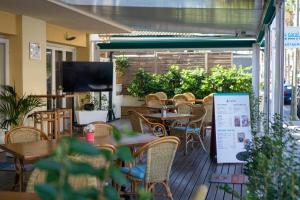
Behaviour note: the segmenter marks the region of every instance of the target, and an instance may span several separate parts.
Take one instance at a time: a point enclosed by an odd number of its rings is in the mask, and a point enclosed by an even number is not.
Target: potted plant
[[[117,84],[122,84],[123,81],[122,78],[125,72],[130,66],[128,58],[124,56],[120,57],[117,57],[115,62],[116,66],[117,78]]]
[[[10,86],[6,85],[1,85],[0,100],[0,117],[1,115],[0,128],[6,130],[7,130],[14,127],[23,125],[24,121],[28,114],[36,108],[40,107],[44,105],[40,99],[36,97],[32,96],[28,96],[24,95],[20,96],[16,93],[15,87]]]

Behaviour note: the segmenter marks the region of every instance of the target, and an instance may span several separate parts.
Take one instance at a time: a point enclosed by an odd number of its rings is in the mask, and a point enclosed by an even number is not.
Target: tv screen
[[[62,82],[64,92],[76,92],[97,91],[112,91],[113,75],[113,66],[112,62],[62,62]]]

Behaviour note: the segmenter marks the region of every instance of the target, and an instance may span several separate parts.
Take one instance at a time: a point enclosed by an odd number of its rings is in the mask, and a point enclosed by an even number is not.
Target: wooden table
[[[168,113],[164,116],[163,117],[161,113],[144,114],[145,117],[148,118],[155,119],[159,119],[163,121],[170,120],[171,120],[188,119],[196,117],[196,115],[189,114],[185,114],[171,113],[172,112]]]
[[[46,157],[50,155],[54,150],[57,146],[59,142],[58,140],[53,140],[49,141],[45,141],[31,142],[24,143],[4,144],[0,144],[0,148],[12,154],[20,165],[19,174],[20,172],[20,177],[19,181],[20,185],[20,191],[24,191],[24,175],[23,177],[24,169],[24,163],[26,162],[38,160]],[[120,144],[122,146],[126,146],[130,147],[143,145],[159,138],[151,134],[139,134],[134,136],[126,136],[121,139]],[[105,144],[110,144],[115,145],[116,143],[111,136],[107,136],[103,137],[95,137],[95,141],[93,145],[97,146]],[[79,137],[79,140],[85,141],[84,137]]]
[[[7,200],[42,200],[34,193],[17,192],[0,192],[0,199]]]

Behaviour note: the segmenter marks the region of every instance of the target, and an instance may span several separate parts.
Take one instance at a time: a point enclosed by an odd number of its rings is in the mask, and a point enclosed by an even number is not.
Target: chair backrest
[[[205,106],[203,105],[194,105],[192,108],[192,114],[197,116],[195,118],[190,121],[192,122],[196,122],[197,126],[197,127],[202,128],[204,122],[206,117],[207,112]]]
[[[173,136],[166,136],[151,142],[145,145],[139,149],[136,155],[140,155],[144,152],[146,152],[147,157],[147,161],[145,179],[146,183],[160,182],[164,181],[168,181],[172,165],[175,155],[178,146],[180,142],[178,138]]]
[[[96,177],[88,175],[71,175],[68,180],[71,186],[74,190],[79,190],[84,188],[93,187],[101,190],[103,187],[103,183],[100,182]],[[98,168],[103,167],[108,167],[108,164],[103,156],[92,156],[94,157],[89,156],[73,155],[75,156],[70,156],[69,158],[76,161],[81,161],[86,162],[93,166],[94,167]],[[44,183],[46,179],[47,174],[44,170],[35,169],[32,173],[30,177],[27,185],[26,192],[28,192],[33,193],[35,185]],[[98,148],[108,150],[114,153],[116,150],[114,146],[107,144],[108,145],[104,145],[98,146]]]
[[[142,124],[141,120],[139,116],[139,113],[135,111],[128,111],[128,114],[129,118],[132,128],[133,131],[141,133],[143,132]]]
[[[184,95],[182,94],[178,94],[173,97],[173,101],[175,104],[176,105],[179,103],[184,102],[188,102],[188,98]]]
[[[92,124],[95,126],[95,136],[108,136],[112,134],[113,130],[113,126],[104,122],[100,121],[96,121],[91,123]]]
[[[187,93],[182,94],[186,96],[189,102],[194,104],[195,103],[195,99],[196,99],[193,93],[189,92],[185,92]]]
[[[153,95],[155,95],[160,99],[167,99],[168,98],[166,94],[167,93],[161,92],[157,92]]]
[[[205,107],[207,112],[206,116],[204,120],[206,124],[208,124],[212,123],[212,119],[213,105],[213,94],[211,94],[203,98],[203,104]]]
[[[42,131],[36,128],[32,127],[25,126],[21,126],[12,129],[6,133],[5,138],[5,143],[7,144],[14,143],[33,142],[43,140],[48,140],[48,138],[46,134]]]
[[[150,94],[145,97],[145,102],[148,108],[149,107],[158,108],[162,108],[163,106],[163,105],[159,97],[154,94]]]
[[[192,109],[193,105],[191,103],[185,102],[180,102],[175,106],[177,107],[175,107],[178,114],[190,114],[192,113]],[[177,120],[177,122],[182,124],[183,125],[188,123],[189,121],[189,119],[179,119],[181,120]]]

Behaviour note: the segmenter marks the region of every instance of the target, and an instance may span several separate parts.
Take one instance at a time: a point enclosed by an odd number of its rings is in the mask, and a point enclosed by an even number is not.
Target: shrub
[[[128,90],[129,94],[138,97],[143,97],[148,94],[157,92],[162,91],[166,93],[168,97],[173,97],[175,94],[187,92],[191,92],[198,98],[202,98],[206,96],[211,93],[218,92],[251,92],[252,87],[251,80],[250,67],[245,68],[233,66],[234,67],[227,67],[217,66],[211,69],[211,74],[206,73],[203,69],[199,68],[193,69],[186,69],[182,70],[177,66],[171,65],[168,72],[164,74],[151,74],[147,72],[146,73],[143,69],[139,69],[132,81],[129,85]]]
[[[153,93],[157,87],[158,85],[155,80],[156,80],[155,75],[152,75],[144,70],[143,68],[139,68],[134,78],[130,84],[127,89],[130,94],[137,97],[143,97],[150,93]]]

